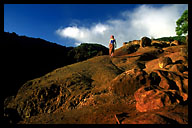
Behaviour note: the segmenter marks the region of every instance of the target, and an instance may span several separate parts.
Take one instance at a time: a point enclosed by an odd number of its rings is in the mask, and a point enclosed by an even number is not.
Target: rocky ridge
[[[186,47],[185,45],[181,45],[173,46],[160,44],[161,47],[152,44],[149,46],[141,45],[145,47],[140,47],[140,44],[133,44],[131,45],[125,45],[115,51],[115,57],[111,58],[107,55],[94,57],[85,61],[59,68],[43,76],[25,83],[19,90],[16,96],[12,97],[5,101],[5,114],[7,118],[15,118],[12,113],[15,113],[21,119],[15,122],[20,123],[74,123],[78,124],[87,123],[95,124],[102,123],[112,124],[116,123],[129,124],[176,124],[174,123],[184,124],[188,124],[188,56],[185,51]]]
[[[91,44],[83,43],[76,47],[67,47],[56,44],[39,38],[35,38],[23,36],[20,36],[13,32],[13,33],[4,32],[0,37],[0,49],[2,57],[2,64],[4,77],[2,80],[5,85],[3,91],[7,92],[2,94],[4,100],[6,97],[16,95],[17,92],[22,85],[29,80],[31,80],[42,76],[58,68],[71,64],[92,58],[93,56],[108,55],[108,48],[98,44]]]

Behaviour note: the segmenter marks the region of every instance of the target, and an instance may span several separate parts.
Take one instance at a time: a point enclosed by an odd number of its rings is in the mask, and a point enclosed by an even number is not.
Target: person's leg
[[[113,50],[112,52],[113,48],[112,44],[110,44],[109,47],[109,56],[111,57]]]
[[[114,52],[114,45],[112,45],[111,55],[113,58]]]
[[[112,53],[112,49],[110,47],[109,51],[109,55],[110,57]]]

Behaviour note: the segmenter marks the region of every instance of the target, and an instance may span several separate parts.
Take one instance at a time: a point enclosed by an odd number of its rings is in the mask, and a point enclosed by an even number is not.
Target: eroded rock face
[[[147,83],[147,85],[140,88],[134,93],[134,96],[137,102],[136,105],[137,110],[141,112],[145,112],[150,111],[154,109],[159,109],[163,107],[168,106],[174,105],[185,101],[188,99],[188,84],[185,82],[189,80],[188,79],[177,74],[173,72],[169,71],[156,70],[149,74],[149,79],[150,83]]]
[[[161,54],[165,54],[164,55],[158,58],[152,60],[145,63],[145,67],[147,68],[143,69],[148,73],[149,73],[155,70],[167,70],[172,71],[177,73],[181,73],[187,71],[188,69],[188,56],[186,56],[186,54],[181,53],[181,49],[187,50],[183,47],[185,46],[179,45],[181,46],[177,46],[179,48],[174,48],[175,46],[173,48],[171,47],[165,48],[163,53]]]
[[[69,92],[66,92],[66,90],[63,90],[60,86],[55,84],[51,84],[51,85],[46,87],[37,89],[31,92],[31,95],[27,94],[26,93],[26,98],[23,100],[20,99],[22,98],[18,95],[15,100],[14,102],[18,102],[16,109],[20,116],[24,119],[24,118],[28,118],[34,115],[36,115],[40,113],[50,113],[54,111],[58,108],[64,103],[65,103],[66,98],[69,96]],[[10,108],[12,104],[11,103],[8,107],[10,106]]]
[[[16,96],[10,97],[4,102],[5,110],[5,114],[16,121],[23,120],[19,123],[87,123],[86,120],[90,123],[115,123],[114,114],[118,114],[119,112],[126,113],[122,117],[120,121],[122,123],[137,124],[156,124],[179,123],[188,123],[188,109],[183,110],[185,104],[187,107],[188,92],[188,64],[185,57],[181,54],[179,54],[181,45],[169,47],[163,50],[160,48],[150,47],[140,48],[134,51],[134,53],[127,55],[127,51],[120,55],[113,58],[106,56],[96,57],[83,62],[78,63],[58,69],[41,77],[27,82],[20,88]],[[159,56],[165,59],[164,66],[159,67]],[[180,104],[180,108],[176,113],[174,108]],[[118,52],[122,53],[123,48]]]
[[[31,118],[33,116],[37,116],[43,114],[49,114],[64,110],[69,110],[76,109],[80,103],[85,101],[89,97],[93,94],[98,93],[105,93],[105,87],[101,86],[101,85],[105,84],[122,72],[113,64],[108,56],[98,56],[97,59],[90,59],[90,60],[74,64],[69,66],[54,70],[54,71],[47,74],[46,75],[27,82],[20,88],[16,96],[11,98],[7,99],[4,106],[5,106],[4,110],[8,112],[7,117],[12,115],[15,113],[24,120]],[[14,113],[11,111],[14,110]]]
[[[166,66],[173,63],[172,62],[172,61],[170,57],[161,57],[159,60],[159,66],[160,68],[164,68]]]
[[[183,73],[184,72],[188,70],[188,69],[185,65],[181,64],[173,64],[175,65],[170,65],[172,66],[166,68],[169,68],[170,71]]]
[[[149,87],[143,87],[137,90],[134,95],[137,102],[136,105],[136,109],[141,112],[145,112],[150,111],[155,109],[159,109],[163,107],[172,105],[176,104],[180,102],[179,100],[181,97],[179,95],[177,91],[173,90],[165,91],[166,90],[155,89],[151,87],[147,86]]]
[[[18,92],[17,96],[7,105],[7,108],[12,108],[17,110],[18,114],[19,115],[24,119],[29,118],[32,116],[39,114],[46,113],[52,113],[60,109],[74,109],[87,95],[90,91],[87,91],[91,88],[91,84],[92,80],[88,78],[83,75],[77,73],[73,73],[67,77],[60,82],[59,81],[55,82],[56,81],[51,80],[45,83],[40,80],[36,80],[30,81],[23,85]],[[73,94],[74,90],[79,90],[81,91],[76,91],[76,94]]]
[[[139,69],[131,69],[133,70],[129,70],[125,72],[118,76],[110,83],[111,85],[109,90],[116,95],[121,96],[126,96],[131,95],[144,84],[146,83],[146,77],[145,79],[146,72],[143,71]]]

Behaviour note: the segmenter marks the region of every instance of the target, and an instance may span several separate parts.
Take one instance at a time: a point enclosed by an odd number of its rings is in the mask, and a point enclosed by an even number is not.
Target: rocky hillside
[[[166,45],[156,46],[151,43],[147,47],[142,39],[142,48],[139,44],[126,45],[120,48],[115,51],[115,57],[111,58],[107,55],[99,56],[80,62],[59,68],[38,78],[26,82],[18,91],[17,95],[7,98],[4,103],[4,116],[8,122],[26,124],[37,123],[74,124],[125,124],[188,124],[188,57],[185,45],[170,46]]]
[[[11,33],[5,32],[1,35],[0,40],[0,48],[1,54],[2,56],[1,61],[3,64],[3,74],[4,74],[3,82],[5,85],[3,90],[7,93],[3,93],[3,99],[4,99],[8,96],[16,95],[17,92],[20,87],[27,81],[41,76],[58,68],[74,63],[85,60],[94,56],[107,54],[109,49],[101,45],[95,44],[83,44],[77,47],[67,47],[59,45],[55,43],[49,42],[39,38],[32,38],[24,36],[19,36],[15,33]],[[85,56],[84,57],[85,53],[79,52],[73,52],[77,49],[80,51],[85,51],[89,53],[89,54]],[[90,52],[94,49],[94,53]]]

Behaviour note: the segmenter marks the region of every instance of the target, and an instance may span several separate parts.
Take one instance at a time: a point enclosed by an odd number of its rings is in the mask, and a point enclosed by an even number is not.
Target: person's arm
[[[111,40],[109,40],[109,48],[110,46]]]
[[[110,39],[109,42],[110,45],[112,39]]]

